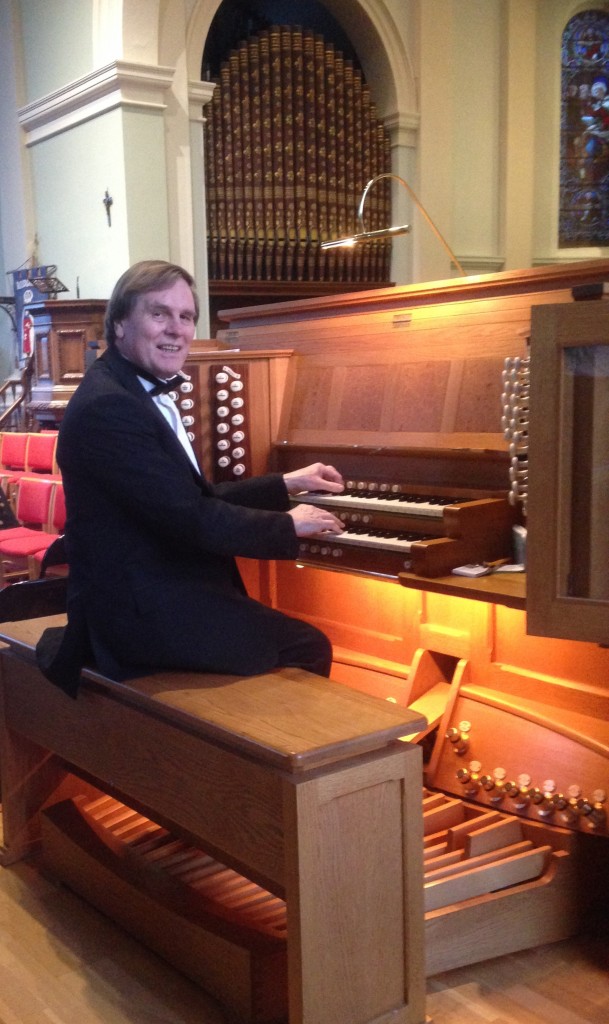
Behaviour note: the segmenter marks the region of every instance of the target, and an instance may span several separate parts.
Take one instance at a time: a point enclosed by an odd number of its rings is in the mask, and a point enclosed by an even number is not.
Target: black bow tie
[[[157,380],[154,387],[149,391],[149,395],[153,397],[163,394],[166,394],[178,388],[184,382],[185,378],[182,374],[178,374],[165,381]]]

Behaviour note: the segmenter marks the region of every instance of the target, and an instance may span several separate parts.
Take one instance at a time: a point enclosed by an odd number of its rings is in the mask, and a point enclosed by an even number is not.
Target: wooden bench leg
[[[0,851],[0,864],[6,866],[24,857],[38,845],[40,832],[39,811],[58,789],[66,776],[66,771],[54,756],[22,736],[7,728],[2,724],[0,728],[0,749],[3,839],[3,845]]]
[[[40,811],[48,804],[83,791],[85,784],[76,779],[57,756],[7,726],[4,704],[4,689],[0,677],[0,790],[2,809],[2,843],[0,847],[0,865],[6,866],[23,858],[38,847],[40,840]]]
[[[288,911],[288,969],[290,1024],[344,1024],[349,1021],[383,1024],[421,1024],[425,1019],[424,938],[422,859],[421,756],[420,748],[399,743],[386,754],[366,756],[350,767],[338,768],[313,780],[285,782],[286,864],[286,895]]]

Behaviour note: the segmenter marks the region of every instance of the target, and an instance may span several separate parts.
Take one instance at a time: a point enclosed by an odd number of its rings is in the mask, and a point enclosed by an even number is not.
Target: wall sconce
[[[367,197],[370,190],[378,181],[385,179],[392,179],[404,187],[430,227],[447,252],[451,261],[462,276],[466,276],[466,272],[450,247],[410,186],[404,179],[395,174],[387,172],[377,175],[366,184],[361,197],[357,213],[357,219],[360,230],[352,236],[321,242],[320,249],[328,249],[340,247],[353,247],[359,242],[381,239],[385,239],[410,232],[410,225],[391,226],[377,230],[367,231],[364,224],[363,214]]]

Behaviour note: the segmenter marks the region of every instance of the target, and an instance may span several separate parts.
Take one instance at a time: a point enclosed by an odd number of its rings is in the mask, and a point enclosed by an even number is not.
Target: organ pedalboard
[[[235,1012],[245,1024],[273,1024],[287,1017],[287,908],[282,899],[112,797],[102,794],[59,801],[42,814],[42,847],[46,868],[145,942]],[[427,976],[521,948],[567,937],[577,929],[580,910],[575,895],[576,859],[573,855],[575,837],[568,830],[554,829],[479,807],[423,787],[425,950]],[[500,915],[502,928],[495,926]]]

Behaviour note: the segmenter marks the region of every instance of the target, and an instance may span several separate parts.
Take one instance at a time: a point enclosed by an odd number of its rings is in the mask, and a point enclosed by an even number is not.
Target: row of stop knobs
[[[503,768],[495,768],[491,774],[483,772],[481,763],[474,760],[456,770],[456,777],[463,789],[464,796],[471,799],[482,796],[492,807],[509,804],[514,811],[523,812],[531,810],[542,820],[552,820],[561,825],[572,827],[580,824],[591,830],[598,830],[604,827],[607,821],[606,803],[607,793],[599,788],[593,792],[590,798],[584,797],[578,784],[569,786],[566,793],[558,792],[554,780],[547,779],[541,787],[534,786],[529,775],[523,772],[514,780],[507,780],[507,774]],[[451,727],[445,735],[455,753],[462,756],[469,748],[469,723],[462,722],[460,728]]]
[[[245,398],[245,384],[241,374],[226,365],[219,369],[211,367],[214,383],[218,388],[215,393],[216,438],[216,447],[217,451],[216,464],[222,474],[238,477],[246,473],[247,468]]]

